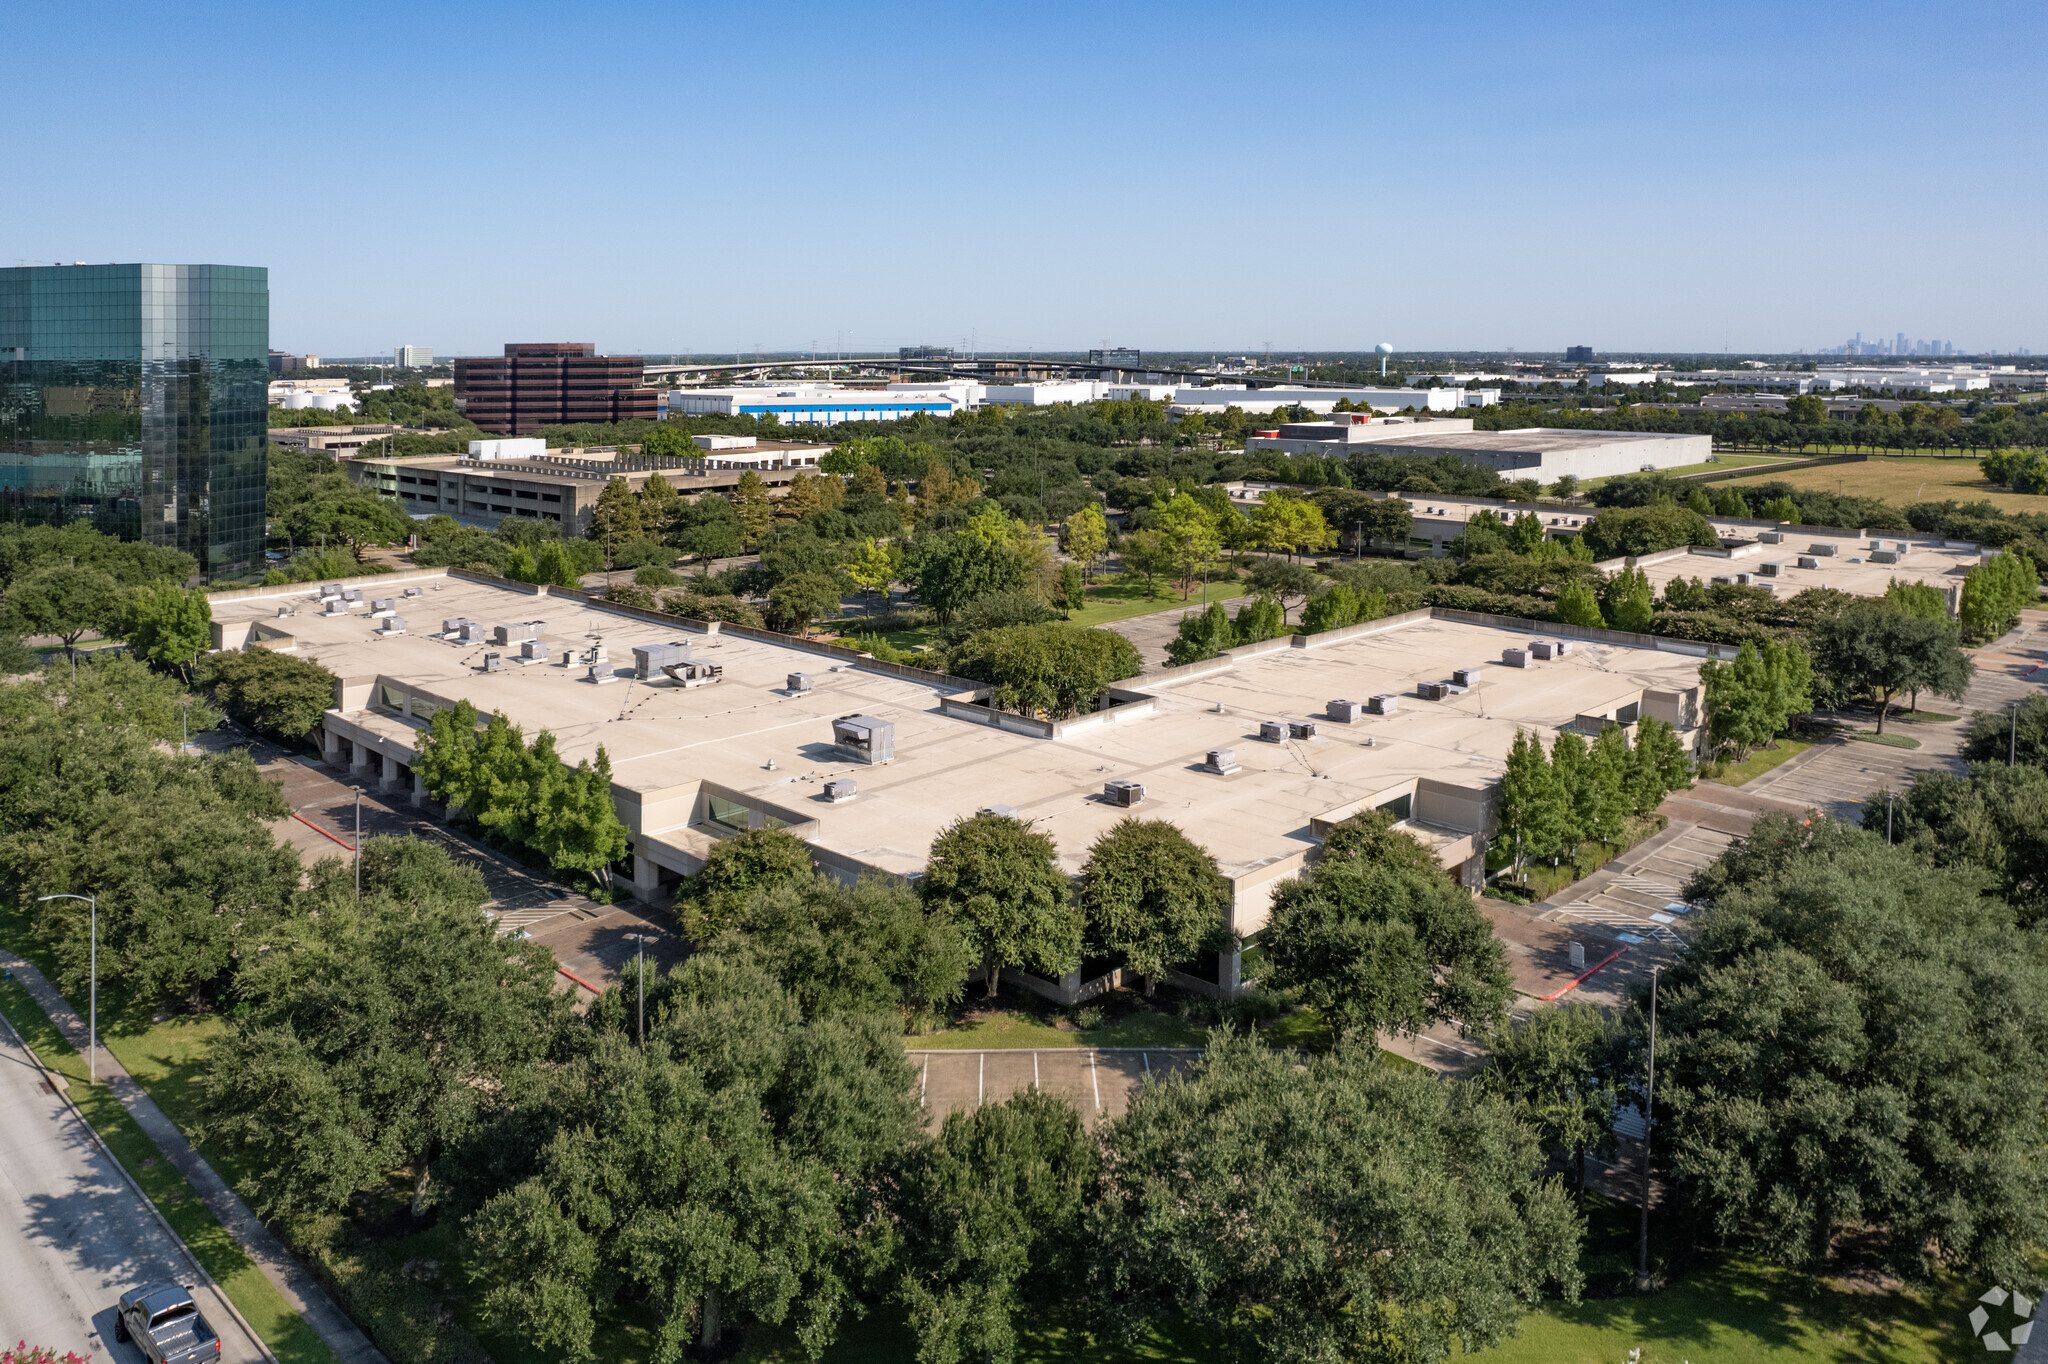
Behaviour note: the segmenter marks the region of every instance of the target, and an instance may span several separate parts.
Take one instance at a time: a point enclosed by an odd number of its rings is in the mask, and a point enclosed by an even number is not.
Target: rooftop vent
[[[892,722],[861,714],[855,714],[837,718],[832,725],[834,745],[856,760],[869,763],[880,763],[894,760],[894,726]]]
[[[500,652],[492,651],[484,654],[483,659],[483,670],[487,672],[497,672],[502,670],[503,662]]]
[[[1110,802],[1123,807],[1132,807],[1143,803],[1146,797],[1145,787],[1141,783],[1125,779],[1115,779],[1105,783],[1104,796]]]

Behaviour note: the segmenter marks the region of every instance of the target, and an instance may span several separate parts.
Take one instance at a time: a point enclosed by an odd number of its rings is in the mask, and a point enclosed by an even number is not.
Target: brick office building
[[[633,419],[654,419],[658,414],[659,391],[642,385],[643,363],[641,356],[598,356],[592,343],[514,343],[505,345],[503,357],[461,357],[454,361],[456,408],[486,432],[518,436],[534,434],[543,426],[577,423],[609,423]]]

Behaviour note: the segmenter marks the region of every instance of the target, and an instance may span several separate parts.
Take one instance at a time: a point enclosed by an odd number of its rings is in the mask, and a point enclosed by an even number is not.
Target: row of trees
[[[1497,812],[1499,840],[1512,848],[1512,866],[1523,878],[1532,860],[1576,859],[1583,844],[1620,845],[1628,817],[1650,815],[1670,792],[1690,786],[1691,760],[1671,724],[1647,717],[1639,722],[1633,746],[1621,725],[1607,724],[1590,745],[1575,730],[1560,730],[1547,756],[1538,735],[1519,729],[1507,755]]]
[[[628,836],[612,805],[610,761],[604,747],[570,769],[556,751],[553,734],[543,729],[529,745],[520,728],[498,711],[483,725],[473,704],[466,699],[433,714],[413,766],[434,799],[460,811],[497,836],[538,852],[556,869],[588,872],[609,885],[610,867],[628,852]]]

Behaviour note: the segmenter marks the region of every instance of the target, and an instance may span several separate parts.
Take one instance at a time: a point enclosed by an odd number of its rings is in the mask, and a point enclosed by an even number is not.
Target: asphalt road
[[[193,1287],[202,1312],[222,1337],[222,1359],[232,1364],[255,1364],[265,1358],[214,1291],[201,1283],[182,1247],[160,1223],[81,1120],[55,1091],[9,1030],[0,1025],[0,1336],[9,1344],[21,1340],[124,1364],[142,1364],[144,1356],[134,1345],[113,1343],[113,1306],[122,1292],[148,1281],[175,1281]]]

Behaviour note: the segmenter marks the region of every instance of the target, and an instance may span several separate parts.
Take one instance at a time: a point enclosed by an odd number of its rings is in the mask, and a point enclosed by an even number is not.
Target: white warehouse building
[[[1377,412],[1393,413],[1411,409],[1420,412],[1450,412],[1465,408],[1497,405],[1501,391],[1497,389],[1423,388],[1396,387],[1347,389],[1329,388],[1302,389],[1211,386],[1202,388],[1180,388],[1172,400],[1176,411],[1219,415],[1233,405],[1248,413],[1266,413],[1276,408],[1289,408],[1317,414],[1331,414],[1339,401],[1348,401],[1352,407],[1368,407]]]
[[[854,389],[831,385],[790,385],[679,389],[668,391],[666,411],[677,415],[774,416],[784,425],[833,425],[845,422],[889,422],[923,414],[945,417],[964,405],[946,385],[913,386],[907,390]]]

